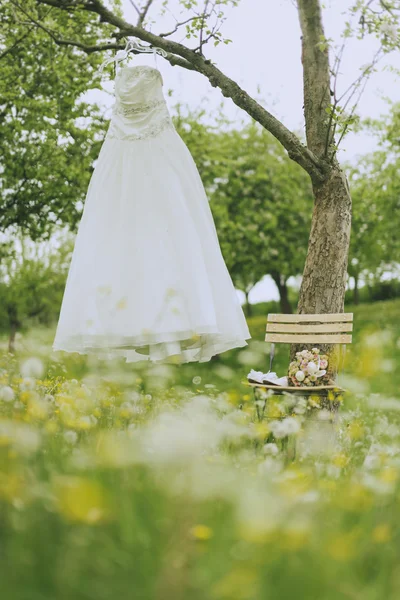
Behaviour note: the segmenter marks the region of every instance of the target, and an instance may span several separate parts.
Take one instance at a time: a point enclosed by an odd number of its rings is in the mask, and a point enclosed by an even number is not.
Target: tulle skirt
[[[128,362],[147,360],[162,362],[177,358],[181,362],[208,361],[212,356],[235,347],[245,346],[250,334],[236,293],[223,259],[210,209],[199,174],[189,151],[174,129],[166,129],[157,137],[136,141],[105,138],[90,184],[72,258],[53,349],[85,354],[94,353],[105,358],[122,357]]]

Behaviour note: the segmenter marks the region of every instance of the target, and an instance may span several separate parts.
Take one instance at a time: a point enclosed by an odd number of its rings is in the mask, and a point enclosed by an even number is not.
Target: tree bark
[[[351,222],[351,197],[345,175],[337,164],[327,181],[314,189],[315,201],[308,250],[301,288],[298,309],[299,313],[317,314],[332,313],[340,313],[344,311],[344,304],[346,285]],[[336,379],[339,364],[340,354],[338,345],[317,344],[319,348],[329,356],[328,372],[332,380]],[[291,358],[293,359],[297,351],[315,346],[311,344],[307,346],[303,345],[293,345],[291,349]]]
[[[298,308],[300,313],[332,313],[343,312],[346,282],[351,222],[351,198],[346,177],[337,163],[326,182],[319,186],[314,186],[315,201],[308,247],[308,251],[302,281]]]
[[[12,354],[15,354],[15,341],[17,330],[18,329],[17,324],[13,322],[10,326],[10,330],[8,344],[8,352]]]
[[[359,276],[357,272],[357,274],[353,277],[354,281],[353,300],[355,306],[359,305],[360,298],[359,297]]]
[[[278,289],[279,294],[280,298],[280,309],[282,314],[292,314],[293,310],[289,298],[289,292],[287,284],[287,279],[282,275],[275,272],[271,274],[271,275]]]
[[[250,292],[245,291],[245,308],[246,316],[248,317],[252,316],[253,312],[252,310],[252,306],[249,301],[249,294]]]

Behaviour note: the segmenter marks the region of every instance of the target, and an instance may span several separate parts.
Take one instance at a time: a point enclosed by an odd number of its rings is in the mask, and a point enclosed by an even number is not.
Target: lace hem
[[[161,120],[146,128],[141,133],[133,134],[125,134],[119,130],[115,123],[111,123],[110,127],[107,134],[106,138],[113,139],[119,139],[125,141],[137,141],[156,137],[166,129],[174,129],[171,117],[168,115]]]
[[[167,336],[168,341],[164,340],[162,335],[159,339],[147,344],[142,340],[131,338],[120,340],[120,344],[114,345],[115,340],[108,340],[103,339],[99,346],[99,340],[87,337],[82,339],[70,338],[55,341],[52,349],[56,352],[61,351],[70,353],[89,354],[95,355],[101,359],[123,358],[128,363],[144,361],[150,361],[156,363],[169,362],[172,358],[172,362],[207,362],[214,356],[228,350],[248,346],[245,337],[214,333],[200,333],[188,335],[183,332]],[[197,341],[192,340],[197,335]]]

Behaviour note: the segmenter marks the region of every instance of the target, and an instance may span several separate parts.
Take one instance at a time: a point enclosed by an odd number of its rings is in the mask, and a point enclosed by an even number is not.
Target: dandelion
[[[193,376],[192,382],[193,384],[198,385],[201,383],[201,377],[199,376],[195,376],[194,378]]]
[[[27,391],[35,389],[36,385],[36,382],[34,378],[30,377],[24,377],[20,385],[21,392],[22,391]]]
[[[279,450],[276,444],[274,443],[268,443],[266,444],[265,444],[263,449],[265,454],[275,456],[279,453]]]
[[[13,401],[15,397],[15,393],[13,389],[9,386],[4,386],[0,388],[0,400],[1,400],[8,403]]]
[[[191,535],[197,540],[202,541],[206,541],[213,537],[213,530],[209,527],[205,525],[201,524],[199,524],[194,526],[191,530]]]
[[[77,441],[78,439],[78,435],[75,431],[71,430],[68,430],[64,432],[63,436],[65,440],[68,444],[74,445]]]
[[[300,424],[294,417],[288,417],[280,421],[271,421],[270,428],[273,434],[277,438],[282,438],[291,435],[299,433],[300,429],[301,429]]]
[[[100,483],[85,478],[77,477],[69,477],[59,477],[54,484],[54,489],[57,500],[58,508],[61,514],[69,520],[74,521],[78,521],[93,525],[109,519],[111,515],[110,507],[105,490]]]
[[[38,379],[42,377],[44,372],[44,364],[40,359],[35,357],[31,357],[23,362],[21,366],[21,375],[25,378],[33,378]]]

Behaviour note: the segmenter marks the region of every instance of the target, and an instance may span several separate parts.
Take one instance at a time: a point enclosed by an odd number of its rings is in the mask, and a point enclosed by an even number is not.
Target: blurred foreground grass
[[[0,362],[0,572],[2,595],[6,600],[110,600],[116,597],[142,599],[246,600],[299,598],[309,600],[397,600],[400,595],[400,379],[398,367],[400,351],[400,302],[388,302],[359,307],[355,313],[355,344],[348,354],[344,380],[350,392],[334,425],[330,414],[318,407],[318,401],[260,399],[257,407],[243,382],[250,367],[266,371],[268,347],[263,341],[266,317],[255,317],[249,322],[254,338],[247,349],[231,352],[210,363],[178,366],[140,366],[103,362],[76,355],[50,355],[53,331],[36,330],[20,338],[17,359],[3,352]],[[283,375],[288,358],[280,351],[274,370]],[[297,446],[296,461],[287,461],[287,448]]]

